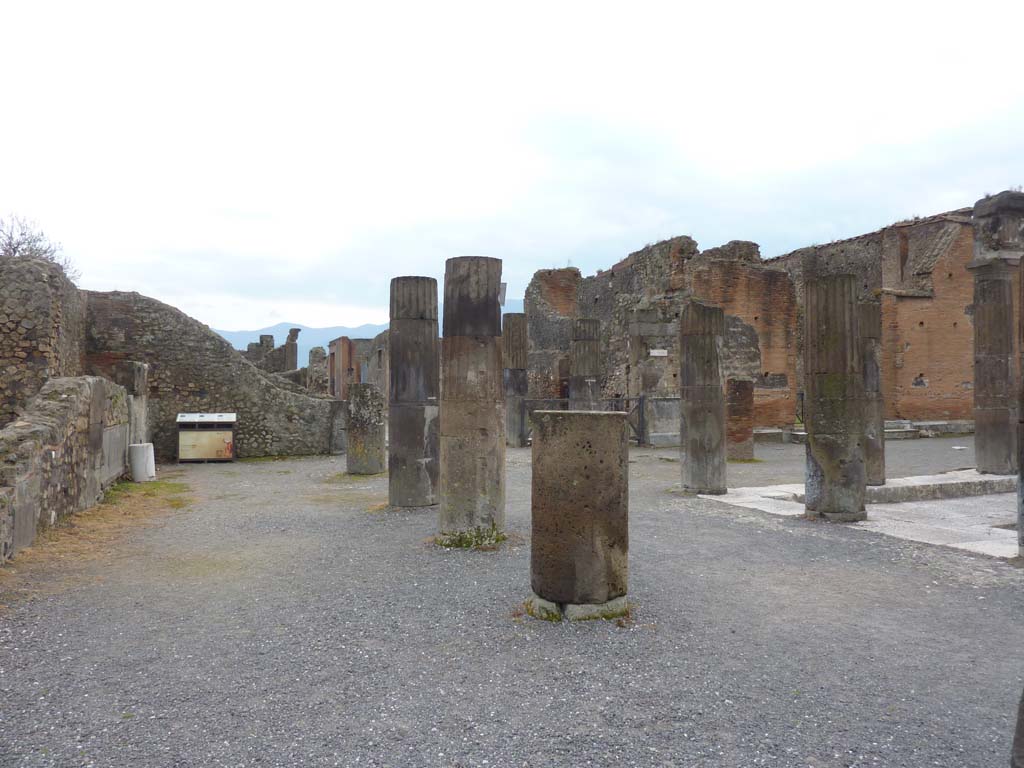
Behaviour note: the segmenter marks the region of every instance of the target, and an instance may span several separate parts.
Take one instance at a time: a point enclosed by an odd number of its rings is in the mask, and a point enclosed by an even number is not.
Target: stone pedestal
[[[504,371],[503,377],[506,413],[506,444],[511,447],[523,447],[527,445],[527,429],[525,403],[528,392],[527,361],[528,353],[528,336],[526,316],[524,313],[508,313],[503,316],[503,331],[502,335]]]
[[[430,506],[438,503],[439,465],[439,386],[440,342],[438,336],[437,282],[432,277],[395,277],[391,282],[389,353],[389,504],[398,507]]]
[[[882,343],[882,326],[881,305],[877,302],[861,302],[859,306],[859,325],[864,396],[864,448],[866,485],[880,486],[885,484],[885,452],[884,403],[881,388]]]
[[[505,414],[499,294],[501,279],[501,260],[483,257],[458,257],[446,261],[442,354],[442,374],[440,421],[440,487],[439,526],[442,533],[504,527],[505,503]]]
[[[697,493],[721,494],[726,492],[726,412],[720,361],[724,330],[724,313],[722,309],[691,300],[684,306],[680,319],[680,451],[683,490]]]
[[[974,275],[974,389],[975,453],[978,472],[1004,475],[1017,473],[1016,426],[1018,422],[1014,352],[1013,277],[1019,268],[1001,259],[975,260],[968,267]]]
[[[542,618],[608,618],[625,613],[628,576],[628,429],[624,412],[539,411],[533,414],[532,483],[531,585],[534,596],[528,605],[532,613]]]
[[[348,474],[378,474],[384,472],[386,466],[385,445],[384,398],[380,391],[372,384],[354,383],[349,385],[349,395],[348,440],[346,457]]]
[[[573,320],[573,330],[570,363],[569,396],[569,409],[574,410],[598,410],[601,397],[599,380],[601,367],[600,332],[600,321],[595,319],[578,319]]]
[[[754,459],[754,382],[750,380],[728,379],[726,385],[726,408],[727,460],[750,461]]]
[[[864,503],[866,479],[864,457],[864,402],[856,279],[852,275],[816,276],[811,275],[805,282],[805,391],[804,410],[807,433],[806,455],[805,506],[808,514],[836,521],[852,521],[865,519]]]

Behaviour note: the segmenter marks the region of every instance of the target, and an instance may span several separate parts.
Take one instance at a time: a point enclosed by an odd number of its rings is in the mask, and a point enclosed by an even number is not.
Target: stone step
[[[887,428],[885,431],[885,440],[891,440],[914,439],[920,438],[921,434],[920,430],[912,428],[908,429],[891,429]],[[800,430],[795,430],[787,434],[789,438],[788,442],[800,444],[805,444],[807,437],[806,431]]]

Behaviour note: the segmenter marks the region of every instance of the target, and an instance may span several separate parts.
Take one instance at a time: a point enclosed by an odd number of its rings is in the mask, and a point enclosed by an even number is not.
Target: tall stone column
[[[574,410],[599,410],[600,390],[599,380],[601,367],[600,330],[600,320],[577,318],[573,323],[569,393],[569,409]]]
[[[808,514],[842,522],[866,519],[864,504],[866,482],[864,452],[864,384],[859,337],[859,314],[856,279],[851,275],[814,276],[805,274],[805,356],[804,360],[805,392],[804,411],[807,430],[805,496],[805,506]]]
[[[726,414],[727,460],[749,461],[754,459],[754,436],[753,432],[754,416],[754,382],[747,379],[728,379],[726,383]]]
[[[349,386],[349,398],[348,441],[346,457],[348,474],[381,474],[386,468],[385,447],[384,396],[373,384],[354,383]]]
[[[859,303],[859,323],[862,371],[865,403],[864,414],[864,448],[866,485],[880,486],[885,484],[885,452],[884,403],[881,386],[882,354],[882,326],[881,303],[872,301]]]
[[[284,345],[285,349],[284,370],[289,371],[298,369],[298,355],[297,338],[302,329],[296,328],[290,328],[286,341]]]
[[[437,280],[429,277],[405,276],[392,279],[390,301],[389,360],[389,504],[398,507],[417,507],[437,504],[439,475],[439,386],[440,344],[438,330]]]
[[[683,490],[699,493],[720,494],[726,492],[726,412],[720,358],[724,335],[724,310],[691,299],[684,306],[680,319],[680,446]]]
[[[973,310],[975,355],[974,364],[975,448],[977,467],[980,472],[995,474],[1012,474],[1019,471],[1017,429],[1010,427],[1019,423],[1020,413],[1017,401],[1017,377],[1013,337],[1014,317],[1012,280],[1019,272],[1019,261],[1024,251],[1024,193],[1004,192],[978,201],[974,208],[974,260],[967,266],[974,274],[974,299]]]
[[[505,527],[505,421],[500,306],[501,260],[483,257],[460,257],[447,260],[444,287],[440,427],[440,491],[439,526],[442,533]]]
[[[524,447],[527,443],[526,416],[524,406],[528,391],[527,365],[528,347],[528,333],[525,313],[508,313],[503,316],[503,328],[502,339],[503,347],[505,406],[506,410],[506,444],[511,447]]]
[[[625,614],[628,573],[628,433],[625,412],[536,411],[534,417],[532,491],[531,586],[534,594],[528,603],[531,615],[549,619],[609,618]]]

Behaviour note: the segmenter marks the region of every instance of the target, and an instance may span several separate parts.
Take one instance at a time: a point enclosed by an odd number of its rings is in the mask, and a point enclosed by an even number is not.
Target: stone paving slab
[[[893,503],[867,504],[868,519],[850,526],[901,539],[951,547],[998,558],[1013,558],[1018,556],[1017,534],[1015,528],[995,527],[1010,525],[1016,521],[1016,492],[1006,492],[976,496],[918,500]],[[717,500],[738,507],[758,510],[774,515],[794,517],[804,515],[802,484],[783,485],[732,489],[725,495],[700,497]],[[944,476],[927,476],[919,478],[904,478],[907,487],[928,488],[927,482],[914,485],[911,481]],[[970,473],[986,478],[973,471],[948,473],[962,478]],[[957,480],[953,477],[947,485],[955,485]],[[1002,482],[1016,478],[997,478]]]

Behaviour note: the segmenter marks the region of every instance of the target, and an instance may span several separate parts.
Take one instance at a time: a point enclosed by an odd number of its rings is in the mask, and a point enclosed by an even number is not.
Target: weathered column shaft
[[[524,447],[527,443],[527,428],[524,402],[528,393],[527,363],[528,351],[528,331],[525,313],[508,313],[503,316],[503,330],[502,334],[506,420],[506,442],[509,447]]]
[[[882,352],[882,326],[881,303],[871,301],[859,303],[859,328],[861,343],[861,362],[863,378],[865,403],[864,414],[864,447],[866,484],[876,486],[885,485],[885,450],[884,403],[881,388]]]
[[[599,381],[601,368],[600,329],[600,320],[578,318],[573,321],[572,343],[570,360],[569,405],[570,410],[597,410],[601,394]]]
[[[754,459],[754,382],[750,380],[728,379],[726,385],[726,411],[727,459],[732,460],[749,461]]]
[[[352,383],[349,388],[349,417],[348,421],[347,470],[349,474],[377,474],[383,472],[386,466],[385,447],[384,396],[373,384]]]
[[[1018,422],[1014,382],[1012,281],[1015,268],[1000,259],[973,262],[970,266],[974,276],[973,318],[974,322],[974,388],[975,452],[978,471],[995,474],[1011,474],[1017,471],[1016,430],[1010,427]]]
[[[722,378],[720,354],[724,333],[724,313],[722,309],[691,300],[684,306],[680,319],[680,446],[683,490],[701,493],[726,493],[726,412]]]
[[[851,275],[811,276],[805,281],[805,420],[807,428],[805,502],[807,512],[840,522],[865,519],[864,504],[866,479],[864,460],[864,383],[862,371],[856,279]]]
[[[499,294],[501,278],[501,260],[483,257],[458,257],[446,261],[442,350],[440,430],[440,492],[439,525],[442,533],[504,526],[505,504],[505,414]]]
[[[438,503],[439,463],[439,387],[440,343],[438,335],[437,281],[429,277],[396,277],[391,282],[389,349],[389,447],[388,451],[389,503],[397,507],[429,506]]]
[[[604,606],[626,595],[628,578],[628,433],[625,412],[539,411],[534,414],[532,493],[531,582],[533,594],[555,605],[572,619],[574,606]],[[596,615],[606,615],[599,608]]]

